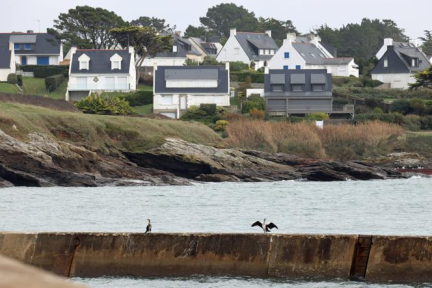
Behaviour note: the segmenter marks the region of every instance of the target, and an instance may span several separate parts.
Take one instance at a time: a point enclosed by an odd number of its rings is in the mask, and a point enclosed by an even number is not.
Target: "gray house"
[[[329,114],[346,114],[354,116],[354,106],[351,105],[333,107],[332,82],[332,75],[324,69],[284,70],[270,70],[266,69],[264,95],[268,113],[272,116],[306,115],[312,113],[321,112]]]

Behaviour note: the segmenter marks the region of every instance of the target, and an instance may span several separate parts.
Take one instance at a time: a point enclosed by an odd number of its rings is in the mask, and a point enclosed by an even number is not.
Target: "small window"
[[[173,47],[173,53],[177,53],[178,49],[178,48],[175,44]]]
[[[120,61],[113,61],[112,66],[112,70],[117,70],[115,69],[119,70],[121,69],[120,65]]]
[[[296,65],[296,70],[301,70],[301,65]]]
[[[20,44],[14,44],[14,50],[20,50]]]
[[[305,57],[306,55],[304,53],[300,53],[301,55],[301,56]]]
[[[284,54],[284,58],[287,59],[291,58],[290,57],[290,53],[289,52],[285,52]]]
[[[234,48],[234,54],[236,55],[240,54],[240,48],[236,47],[238,48]]]
[[[265,54],[269,55],[270,53],[268,49],[266,49],[265,52]]]
[[[31,50],[31,44],[25,44],[25,50]]]
[[[309,54],[314,58],[316,58],[316,55],[312,53]]]
[[[292,87],[292,91],[295,92],[302,92],[304,89],[304,85],[298,84],[293,84]]]
[[[283,90],[283,85],[272,85],[272,92],[282,92]]]
[[[89,70],[89,62],[87,61],[81,61],[79,65],[80,66],[79,69],[82,70]]]
[[[417,62],[418,64],[418,59],[417,58],[413,58],[412,61],[411,66],[413,67],[417,67],[418,66]]]
[[[284,65],[283,68],[283,70],[288,70],[289,68],[289,66],[288,65]]]
[[[388,65],[388,59],[384,59],[384,65],[383,63],[384,67],[386,67],[387,69]]]
[[[263,55],[264,53],[264,49],[260,49],[259,52],[260,55]]]
[[[324,84],[313,84],[312,87],[312,91],[317,92],[324,91]]]

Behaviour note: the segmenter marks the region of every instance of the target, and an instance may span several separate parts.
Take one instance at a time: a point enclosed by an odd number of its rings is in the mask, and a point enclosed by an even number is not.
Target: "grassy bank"
[[[0,129],[13,136],[24,140],[30,132],[40,132],[77,145],[81,145],[95,151],[107,154],[111,151],[121,150],[137,152],[160,146],[167,137],[176,137],[194,143],[200,143],[214,145],[221,141],[220,137],[208,127],[197,123],[187,123],[179,121],[126,117],[121,117],[94,115],[88,115],[80,113],[59,111],[24,104],[5,102],[0,102]],[[17,126],[17,130],[13,129],[13,125]]]
[[[306,157],[321,158],[327,158],[339,160],[350,160],[381,156],[397,151],[421,152],[424,147],[414,146],[416,137],[426,137],[432,145],[432,137],[420,136],[407,133],[398,125],[376,122],[371,122],[355,125],[329,125],[322,129],[307,123],[290,123],[241,120],[231,122],[227,129],[228,138],[226,140],[230,146],[239,148],[261,150],[273,153],[280,152]],[[427,145],[428,141],[424,138],[421,145]]]

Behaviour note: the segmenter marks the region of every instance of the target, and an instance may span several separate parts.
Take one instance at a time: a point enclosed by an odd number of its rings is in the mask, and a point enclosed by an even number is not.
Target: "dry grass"
[[[330,158],[340,160],[349,160],[356,159],[377,154],[385,153],[384,149],[390,149],[389,141],[403,133],[403,129],[396,125],[379,122],[369,122],[355,126],[351,125],[341,125],[335,126],[329,125],[322,129],[317,128],[315,125],[304,123],[297,123],[271,122],[244,120],[238,120],[230,123],[227,129],[228,136],[227,144],[231,146],[247,149],[255,149],[273,153],[280,152],[292,154],[304,157],[321,158]]]
[[[62,100],[55,100],[47,97],[28,95],[14,94],[0,93],[0,102],[18,103],[38,106],[57,110],[75,112],[80,112],[72,103]]]

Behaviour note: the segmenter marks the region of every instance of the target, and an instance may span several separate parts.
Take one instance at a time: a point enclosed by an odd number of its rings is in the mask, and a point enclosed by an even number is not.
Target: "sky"
[[[234,0],[230,1],[210,0],[189,0],[183,1],[171,0],[46,0],[1,0],[3,9],[2,17],[0,17],[0,32],[22,31],[33,30],[39,33],[39,23],[41,33],[53,26],[53,20],[57,18],[60,13],[64,13],[77,6],[89,5],[95,7],[101,7],[115,12],[125,20],[130,21],[143,16],[148,16],[166,19],[168,24],[177,25],[177,31],[184,31],[189,24],[199,26],[199,17],[205,16],[207,9],[221,3],[234,3],[238,5],[242,5],[257,16],[267,18],[271,17],[280,20],[291,20],[300,32],[306,33],[324,24],[334,28],[339,28],[348,23],[359,23],[364,18],[392,19],[401,27],[405,29],[407,35],[413,39],[423,36],[425,30],[432,30],[432,0],[417,0],[410,2],[416,5],[399,5],[397,0],[273,0]]]

